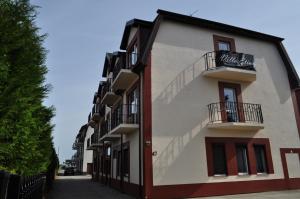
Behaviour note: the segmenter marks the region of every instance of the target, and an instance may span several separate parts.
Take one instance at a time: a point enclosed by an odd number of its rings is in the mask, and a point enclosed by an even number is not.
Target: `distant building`
[[[121,51],[106,54],[103,72],[103,78],[93,99],[93,108],[89,118],[85,142],[93,157],[93,178],[105,184],[141,198],[184,198],[256,192],[300,188],[300,146],[299,133],[300,121],[299,108],[300,94],[297,90],[299,86],[299,78],[284,48],[281,38],[241,28],[161,10],[157,10],[158,15],[153,22],[136,19],[127,22],[121,42]],[[89,161],[83,159],[83,169]]]

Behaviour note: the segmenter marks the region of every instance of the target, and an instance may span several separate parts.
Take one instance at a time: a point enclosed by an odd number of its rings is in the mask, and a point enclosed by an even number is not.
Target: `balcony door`
[[[239,84],[235,84],[229,83],[219,82],[220,105],[220,106],[222,122],[244,122],[244,116],[242,99],[241,94],[241,88]]]

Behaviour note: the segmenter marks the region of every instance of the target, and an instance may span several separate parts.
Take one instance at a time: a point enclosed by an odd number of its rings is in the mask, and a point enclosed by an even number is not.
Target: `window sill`
[[[257,173],[257,176],[268,176],[268,173]]]
[[[238,176],[242,176],[240,177],[246,176],[250,176],[249,173],[238,173]]]
[[[227,177],[227,175],[225,174],[214,174],[213,177]]]

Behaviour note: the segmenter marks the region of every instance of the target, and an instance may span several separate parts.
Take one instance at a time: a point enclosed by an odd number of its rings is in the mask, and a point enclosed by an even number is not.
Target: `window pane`
[[[224,145],[222,144],[213,144],[213,160],[214,170],[214,174],[218,175],[219,174],[224,175],[222,174],[227,174],[226,162],[225,149]]]
[[[238,172],[241,173],[248,173],[248,163],[247,150],[246,146],[240,145],[239,144],[236,148],[237,161],[238,165]]]
[[[263,146],[254,146],[256,158],[256,163],[257,173],[267,173],[266,159],[265,152],[265,147]]]
[[[230,43],[228,42],[223,42],[222,41],[218,42],[218,44],[219,50],[230,51]]]

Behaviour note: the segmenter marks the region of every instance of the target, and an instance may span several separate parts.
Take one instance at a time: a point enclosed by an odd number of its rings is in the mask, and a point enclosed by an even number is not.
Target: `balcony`
[[[247,82],[251,82],[256,80],[256,71],[254,67],[254,56],[248,54],[240,53],[225,51],[216,51],[212,52],[204,54],[205,64],[205,70],[202,74],[206,77],[221,79],[241,81]]]
[[[121,96],[117,95],[112,91],[111,86],[111,79],[107,79],[107,80],[106,84],[103,85],[102,92],[102,98],[101,103],[104,105],[113,106],[117,101],[121,99]]]
[[[91,147],[94,149],[97,147],[103,146],[102,145],[99,139],[99,133],[94,132],[91,136]]]
[[[261,108],[261,104],[240,103],[234,102],[219,102],[217,103],[212,103],[208,105],[209,117],[209,122],[207,125],[208,128],[214,129],[243,130],[256,131],[264,128],[263,121],[263,117]]]
[[[111,128],[110,134],[118,134],[125,133],[123,134],[130,133],[131,133],[139,129],[139,110],[137,105],[133,104],[128,105],[124,104],[120,104],[112,113],[112,117]]]
[[[92,145],[91,144],[91,138],[88,138],[87,141],[87,145],[86,149],[89,150],[93,150],[94,149]]]
[[[100,141],[113,141],[121,138],[119,137],[121,136],[117,135],[110,134],[107,132],[110,132],[111,126],[111,122],[108,120],[107,120],[101,124],[100,135]]]
[[[93,119],[92,121],[92,113],[89,113],[88,118],[88,125],[92,127],[93,129],[95,127],[96,123]]]
[[[131,53],[130,60],[133,60],[129,62],[133,62],[135,63],[131,63],[130,66],[127,66],[126,62],[126,58],[125,54],[121,55],[119,60],[116,64],[113,69],[113,79],[112,86],[111,86],[113,91],[123,90],[127,90],[139,77],[137,74],[132,71],[132,68],[137,61],[138,55],[135,53]]]
[[[100,104],[94,104],[94,105],[92,109],[91,119],[96,122],[98,122],[102,119],[104,118],[105,114],[105,106]]]

